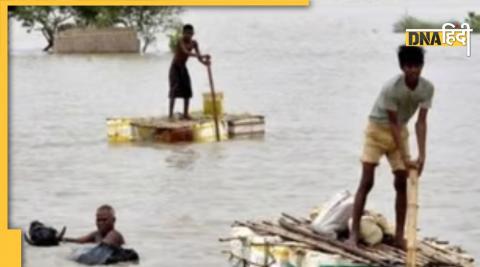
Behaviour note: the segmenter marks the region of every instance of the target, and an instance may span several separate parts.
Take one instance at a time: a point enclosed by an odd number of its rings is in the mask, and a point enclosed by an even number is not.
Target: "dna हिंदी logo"
[[[470,35],[473,30],[468,23],[462,23],[460,28],[451,23],[445,23],[442,25],[442,29],[406,29],[406,33],[405,37],[407,46],[447,46],[451,47],[460,46],[466,46],[467,50],[466,54],[469,58],[471,54],[471,44]]]

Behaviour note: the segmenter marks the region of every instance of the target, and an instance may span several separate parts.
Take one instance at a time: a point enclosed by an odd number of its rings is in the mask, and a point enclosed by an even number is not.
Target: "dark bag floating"
[[[28,233],[24,233],[24,237],[27,243],[33,246],[57,246],[65,233],[67,227],[63,227],[59,234],[55,228],[49,227],[38,221],[32,221]]]
[[[121,262],[138,262],[139,258],[138,254],[132,249],[125,249],[101,243],[95,247],[86,249],[78,255],[73,257],[73,260],[79,263],[90,265],[97,265],[101,264],[105,265],[118,263]]]

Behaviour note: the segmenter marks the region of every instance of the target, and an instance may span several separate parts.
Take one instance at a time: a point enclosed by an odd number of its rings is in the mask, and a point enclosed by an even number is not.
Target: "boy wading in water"
[[[193,25],[187,24],[183,26],[182,35],[175,49],[175,53],[169,72],[169,86],[170,84],[169,97],[170,101],[169,106],[169,118],[173,120],[173,114],[176,98],[184,98],[184,110],[183,119],[191,119],[189,113],[189,101],[192,96],[191,82],[186,63],[189,57],[196,57],[200,62],[206,66],[210,64],[210,55],[201,55],[198,44],[195,40],[192,39],[194,32]],[[194,49],[194,53],[190,52]]]
[[[396,191],[396,200],[395,204],[396,220],[395,246],[405,249],[404,230],[407,205],[407,188],[408,168],[417,168],[420,174],[425,163],[426,153],[427,112],[431,105],[434,89],[432,83],[420,76],[424,63],[424,51],[421,47],[405,46],[400,46],[398,52],[399,64],[403,73],[395,77],[384,85],[378,97],[370,114],[368,125],[365,132],[365,140],[361,159],[363,168],[361,180],[355,196],[352,228],[348,242],[352,246],[356,246],[359,240],[360,220],[364,210],[367,197],[374,184],[374,177],[375,169],[381,157],[385,154],[390,164],[394,177],[394,187]],[[418,118],[415,125],[419,156],[416,161],[411,161],[409,153],[407,123],[415,113],[419,109]]]

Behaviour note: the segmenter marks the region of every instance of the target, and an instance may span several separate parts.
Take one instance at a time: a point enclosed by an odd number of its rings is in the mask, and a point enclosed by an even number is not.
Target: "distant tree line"
[[[475,14],[475,12],[470,12],[469,11],[468,16],[465,21],[468,23],[469,23],[470,27],[473,28],[474,32],[480,33],[480,15]]]
[[[441,29],[444,22],[433,22],[416,18],[411,16],[406,15],[394,24],[394,32],[405,32],[406,29]],[[480,33],[480,15],[475,14],[475,12],[469,12],[465,18],[464,22],[468,23],[473,30],[474,33]],[[447,21],[454,24],[460,26],[462,22],[456,21]]]
[[[9,17],[17,20],[21,22],[28,32],[35,31],[40,31],[47,41],[47,45],[43,50],[48,51],[53,47],[55,34],[63,30],[75,27],[87,28],[88,27],[102,28],[109,27],[130,27],[137,31],[138,36],[142,41],[142,51],[145,52],[150,44],[154,43],[158,34],[163,32],[176,31],[181,23],[178,13],[182,12],[182,7],[160,6],[11,6],[8,11]]]

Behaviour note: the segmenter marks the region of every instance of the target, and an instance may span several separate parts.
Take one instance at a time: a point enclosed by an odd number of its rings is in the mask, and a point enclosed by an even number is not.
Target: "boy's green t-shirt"
[[[384,85],[372,109],[369,117],[371,121],[382,124],[388,124],[389,120],[387,110],[396,111],[399,122],[404,125],[407,124],[410,119],[415,113],[418,108],[430,109],[434,92],[434,88],[431,82],[421,76],[417,86],[414,91],[408,88],[405,82],[404,75],[400,74],[389,81]]]

